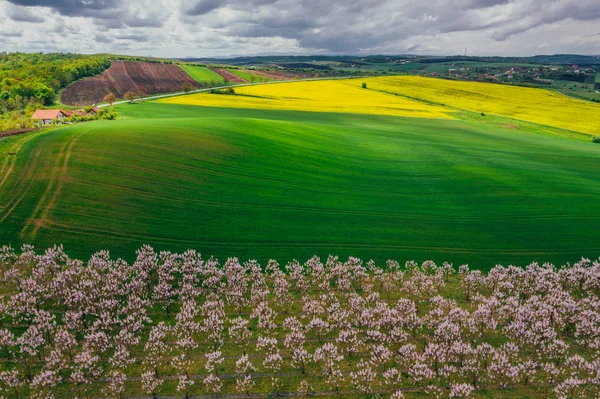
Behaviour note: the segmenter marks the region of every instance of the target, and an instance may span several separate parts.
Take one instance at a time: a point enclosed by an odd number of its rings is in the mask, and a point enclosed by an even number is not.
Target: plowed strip
[[[214,68],[216,69],[211,69],[218,74],[226,80],[233,83],[244,83],[248,82],[244,79],[232,73],[225,69],[224,69]]]
[[[297,78],[304,79],[314,77],[314,74],[304,73],[300,72],[300,73],[289,72],[283,71],[265,71],[249,70],[245,72],[247,72],[255,75],[273,79],[278,80],[289,80]]]
[[[64,104],[73,105],[85,105],[101,102],[108,93],[112,93],[118,98],[122,98],[129,91],[151,95],[155,94],[180,91],[183,85],[188,83],[195,87],[200,87],[199,83],[194,80],[177,65],[156,63],[113,61],[110,68],[101,75],[83,79],[66,88],[61,96],[61,100]]]

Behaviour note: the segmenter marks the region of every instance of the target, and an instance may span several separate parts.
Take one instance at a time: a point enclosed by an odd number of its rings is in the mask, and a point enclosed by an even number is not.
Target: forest
[[[57,92],[71,83],[82,78],[99,74],[111,66],[109,57],[101,55],[83,55],[58,53],[48,54],[0,53],[0,131],[27,128],[31,124],[30,116],[37,108],[54,104]]]

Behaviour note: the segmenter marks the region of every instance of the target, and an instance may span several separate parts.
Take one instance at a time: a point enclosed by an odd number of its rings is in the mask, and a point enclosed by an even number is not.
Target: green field
[[[595,101],[600,103],[600,94],[593,84],[586,84],[577,82],[560,80],[554,80],[552,87],[556,89],[559,92],[572,97],[587,100]]]
[[[559,263],[600,256],[600,243],[597,239],[600,145],[459,121],[362,115],[231,109],[149,103],[121,106],[122,120],[85,123],[0,140],[0,243],[16,246],[33,242],[39,249],[62,242],[70,255],[85,256],[99,249],[110,249],[114,255],[131,257],[137,247],[145,243],[176,252],[192,247],[207,255],[279,260],[333,254],[383,260],[388,258],[464,262],[485,269],[497,263],[525,263],[535,260]]]
[[[218,74],[210,69],[206,67],[202,67],[193,65],[187,65],[183,64],[179,65],[188,75],[198,82],[201,83],[213,82],[218,83],[224,83],[224,79]]]

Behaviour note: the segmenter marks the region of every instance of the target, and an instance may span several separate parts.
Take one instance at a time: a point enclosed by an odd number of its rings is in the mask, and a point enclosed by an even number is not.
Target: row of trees
[[[600,263],[586,260],[560,268],[534,263],[525,268],[497,266],[486,274],[463,265],[457,270],[450,264],[408,262],[402,266],[393,260],[381,265],[351,257],[345,262],[331,255],[324,263],[316,256],[302,264],[294,260],[283,267],[273,260],[263,267],[255,261],[242,263],[232,257],[223,264],[192,251],[179,254],[153,251],[149,246],[141,248],[133,265],[100,251],[86,262],[68,257],[59,246],[38,254],[26,245],[19,254],[6,247],[0,251],[0,278],[4,295],[0,303],[0,393],[6,397],[103,397],[214,394],[257,395],[323,392],[344,396],[373,394],[398,399],[423,391],[431,398],[477,398],[507,388],[520,397],[561,398],[597,398],[600,394]]]

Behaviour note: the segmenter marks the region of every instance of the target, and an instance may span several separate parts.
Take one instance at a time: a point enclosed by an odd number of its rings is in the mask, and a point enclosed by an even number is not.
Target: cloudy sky
[[[600,54],[600,0],[348,0],[342,1],[320,0],[0,0],[0,51],[99,53],[103,52],[168,57],[201,57],[258,54],[400,54],[404,53],[450,55],[463,53],[466,46],[470,55],[525,55],[561,53]]]

